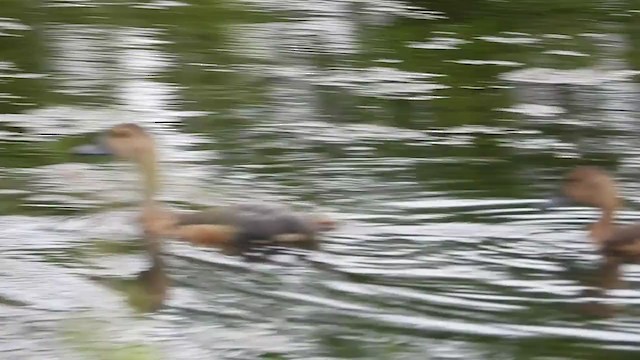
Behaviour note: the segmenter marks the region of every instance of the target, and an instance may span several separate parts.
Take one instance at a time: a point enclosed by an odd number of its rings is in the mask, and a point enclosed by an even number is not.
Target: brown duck
[[[578,205],[594,207],[601,210],[601,218],[589,227],[592,240],[600,251],[611,261],[615,259],[624,262],[637,262],[640,258],[640,224],[616,226],[614,222],[615,213],[621,204],[615,182],[607,172],[597,167],[583,166],[573,170],[566,175],[561,191],[561,195],[550,200],[545,207],[553,207],[570,205],[574,204]]]
[[[153,238],[166,237],[177,239],[198,245],[216,247],[230,253],[243,253],[247,250],[263,245],[269,245],[311,248],[317,248],[317,233],[334,229],[335,223],[323,216],[298,214],[285,206],[265,204],[242,204],[230,206],[222,206],[199,212],[180,213],[167,210],[153,200],[158,187],[158,174],[155,142],[150,134],[139,125],[127,123],[114,126],[104,134],[96,144],[79,146],[74,149],[75,154],[88,155],[113,155],[118,158],[133,162],[141,172],[144,191],[141,220],[146,235]]]

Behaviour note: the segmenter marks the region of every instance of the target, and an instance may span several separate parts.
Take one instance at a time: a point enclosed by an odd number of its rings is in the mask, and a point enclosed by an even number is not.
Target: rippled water
[[[640,4],[610,1],[470,2],[333,1],[205,0],[169,1],[5,0],[0,34],[0,358],[69,359],[95,358],[132,359],[326,359],[349,358],[414,359],[571,359],[634,358],[640,349],[639,297],[640,266],[624,266],[624,287],[603,294],[593,287],[600,275],[598,258],[582,229],[598,215],[595,211],[577,208],[545,213],[538,210],[539,201],[555,189],[562,173],[576,164],[597,164],[615,171],[627,202],[620,221],[629,222],[638,219],[639,128]],[[238,201],[276,201],[330,214],[341,227],[325,237],[322,251],[278,254],[267,263],[253,263],[182,243],[168,242],[165,255],[173,282],[166,305],[157,312],[140,314],[127,303],[127,294],[114,284],[132,279],[148,265],[134,220],[139,197],[136,176],[126,164],[76,159],[67,150],[123,120],[146,126],[159,140],[163,186],[160,198],[175,208],[197,208]]]

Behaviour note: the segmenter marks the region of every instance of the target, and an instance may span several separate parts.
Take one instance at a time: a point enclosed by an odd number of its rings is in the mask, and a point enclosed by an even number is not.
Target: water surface
[[[640,347],[638,265],[624,266],[625,288],[603,294],[593,290],[600,261],[582,230],[598,213],[581,207],[546,213],[537,210],[540,199],[555,190],[562,173],[576,164],[598,164],[615,172],[626,200],[621,222],[638,219],[639,129],[640,4],[635,2],[552,0],[533,3],[510,1],[272,1],[268,0],[184,1],[5,0],[0,32],[0,358],[83,359],[107,353],[114,358],[219,359],[570,359],[633,358]],[[74,158],[68,150],[118,122],[135,122],[149,129],[158,139],[164,185],[159,198],[176,209],[192,209],[240,201],[274,201],[329,214],[340,222],[339,229],[325,237],[322,251],[280,254],[267,263],[251,263],[213,251],[170,241],[164,251],[173,285],[165,306],[157,312],[139,315],[113,283],[130,279],[148,266],[134,220],[139,196],[136,175],[127,164]],[[597,309],[619,308],[613,316],[603,317],[587,312],[595,302]]]

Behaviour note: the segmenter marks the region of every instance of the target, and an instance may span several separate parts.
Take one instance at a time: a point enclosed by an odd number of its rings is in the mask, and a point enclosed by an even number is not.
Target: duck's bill
[[[102,142],[99,142],[94,144],[88,144],[77,146],[72,149],[72,153],[76,155],[95,156],[106,156],[113,155],[112,151]]]
[[[559,196],[554,196],[548,199],[543,203],[539,206],[541,210],[549,210],[555,208],[561,207],[572,206],[574,205],[574,203],[571,199],[567,197],[562,195],[557,195]]]

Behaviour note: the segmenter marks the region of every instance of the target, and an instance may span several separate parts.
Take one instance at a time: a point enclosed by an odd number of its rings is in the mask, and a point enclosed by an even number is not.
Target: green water
[[[640,1],[351,1],[191,0],[179,1],[3,0],[0,24],[0,358],[5,359],[551,359],[636,359],[640,346],[638,307],[640,266],[624,266],[624,288],[592,296],[600,262],[583,229],[598,216],[594,210],[577,208],[545,213],[538,210],[539,200],[555,190],[562,174],[576,164],[597,164],[615,172],[627,205],[619,221],[638,220],[640,157],[638,115],[640,111]],[[137,122],[156,135],[162,161],[163,187],[160,199],[176,209],[193,209],[233,202],[284,202],[301,209],[324,212],[338,220],[340,227],[325,237],[322,251],[278,255],[268,263],[252,263],[211,250],[168,241],[164,254],[172,286],[164,307],[153,313],[136,313],[123,284],[148,267],[135,219],[138,194],[136,175],[125,163],[76,159],[68,150],[118,122]],[[598,310],[617,304],[617,312],[602,318],[584,310],[595,304]]]

